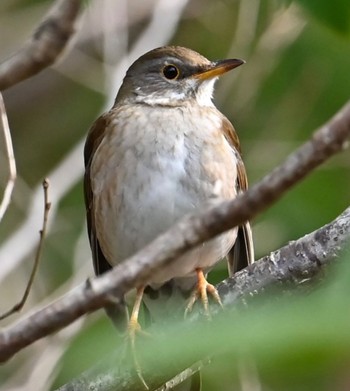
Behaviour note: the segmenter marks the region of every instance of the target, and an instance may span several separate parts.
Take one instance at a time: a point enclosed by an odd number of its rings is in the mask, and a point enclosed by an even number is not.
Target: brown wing
[[[236,272],[242,269],[248,265],[254,262],[254,251],[252,233],[249,221],[238,227],[238,232],[235,244],[228,255],[228,266],[230,277]],[[237,161],[237,182],[236,184],[238,193],[246,191],[248,187],[247,177],[245,167],[241,157],[241,151],[238,137],[232,125],[225,116],[223,119],[223,129],[225,137],[236,153]]]
[[[103,137],[109,126],[108,113],[98,118],[89,131],[85,145],[84,150],[85,173],[84,180],[84,193],[85,197],[86,213],[88,233],[92,254],[94,269],[97,276],[112,268],[103,254],[98,240],[96,234],[94,221],[93,204],[93,193],[91,187],[91,181],[90,174],[91,162],[94,154],[101,142]],[[123,297],[118,297],[110,304],[106,305],[105,310],[118,330],[124,332],[129,318],[128,310]]]
[[[96,236],[93,209],[93,195],[91,187],[90,171],[92,158],[101,141],[108,126],[108,120],[106,114],[105,114],[98,118],[89,131],[85,145],[84,150],[85,173],[84,180],[84,189],[86,212],[88,234],[91,248],[94,268],[96,275],[101,274],[112,268],[103,254]]]

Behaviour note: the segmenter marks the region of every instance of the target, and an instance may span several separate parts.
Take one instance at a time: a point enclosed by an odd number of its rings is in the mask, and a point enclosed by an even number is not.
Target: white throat
[[[213,106],[212,97],[213,97],[214,85],[217,79],[218,78],[212,78],[201,83],[196,94],[196,100],[199,106]]]
[[[156,93],[145,95],[141,94],[136,96],[136,102],[140,102],[145,103],[151,106],[163,105],[164,106],[177,106],[181,104],[186,101],[188,94],[184,91],[179,91],[168,89],[161,94]],[[215,81],[216,83],[217,78],[213,78],[208,80],[203,81],[198,87],[195,93],[195,99],[198,105],[201,106],[210,107],[214,106],[212,100]],[[187,79],[187,84],[188,90],[194,90],[198,81],[193,79]]]

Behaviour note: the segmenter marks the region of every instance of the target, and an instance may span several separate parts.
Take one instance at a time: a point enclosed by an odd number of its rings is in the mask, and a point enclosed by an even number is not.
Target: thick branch
[[[276,201],[293,185],[308,174],[311,170],[344,147],[347,140],[350,136],[350,104],[347,104],[326,124],[316,132],[311,140],[307,142],[294,153],[279,167],[244,194],[233,201],[225,202],[198,215],[187,216],[172,228],[163,234],[142,250],[109,272],[97,278],[92,279],[86,284],[77,288],[52,304],[14,325],[7,328],[0,333],[0,360],[4,362],[24,347],[66,326],[84,314],[105,306],[111,299],[111,294],[122,294],[147,282],[154,271],[172,262],[186,251],[220,233],[251,219]]]
[[[286,287],[290,284],[294,286],[296,284],[316,276],[323,267],[335,261],[350,241],[350,206],[339,216],[334,221],[299,239],[290,243],[278,250],[269,254],[240,272],[233,277],[225,280],[218,285],[218,290],[225,306],[230,306],[236,303],[238,298],[249,293],[259,294],[267,288],[274,286]]]
[[[249,267],[220,283],[217,287],[226,309],[235,305],[244,297],[258,294],[267,288],[278,285],[286,289],[307,279],[317,276],[320,270],[336,261],[340,253],[349,241],[350,237],[350,206],[337,219],[323,227],[293,242],[261,259]],[[124,347],[120,347],[117,352],[81,375],[60,388],[59,391],[80,391],[90,389],[101,391],[116,389],[120,391],[135,390],[142,390],[142,386],[131,364],[130,368],[118,368],[115,357],[121,357]],[[163,370],[153,365],[150,381],[145,373],[146,382],[151,390],[156,389],[161,384],[168,380]],[[172,369],[171,377],[181,372],[183,380],[191,376],[196,371],[196,365],[186,371],[182,372],[187,367],[193,363],[186,361],[178,361]],[[204,358],[198,355],[197,360]]]
[[[0,90],[4,90],[36,74],[50,65],[53,64],[66,46],[75,29],[74,25],[78,16],[81,5],[81,0],[58,0],[38,27],[29,41],[21,50],[5,61],[0,66]]]

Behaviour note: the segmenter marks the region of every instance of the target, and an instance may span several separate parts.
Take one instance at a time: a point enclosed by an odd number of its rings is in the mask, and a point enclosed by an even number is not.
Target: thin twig
[[[64,49],[75,30],[75,23],[78,16],[82,1],[78,0],[58,0],[53,6],[42,22],[33,34],[31,38],[28,42],[21,50],[5,61],[0,66],[0,90],[4,90],[36,74],[55,62]]]
[[[303,145],[281,165],[242,195],[231,201],[224,202],[197,215],[186,216],[170,229],[137,253],[101,276],[90,279],[87,283],[76,288],[60,299],[6,329],[0,331],[0,362],[6,361],[20,350],[34,342],[68,325],[86,313],[94,311],[109,304],[112,297],[124,294],[135,287],[147,284],[154,272],[169,265],[185,252],[205,241],[252,218],[272,204],[316,167],[339,151],[345,148],[346,142],[350,136],[350,102],[325,124],[325,125],[315,132],[312,138]]]
[[[191,385],[191,390],[196,389],[194,390],[200,389],[201,379],[201,375],[199,372],[204,366],[210,364],[210,359],[205,359],[188,368],[187,368],[168,381],[160,387],[154,391],[168,391],[172,390],[177,386],[182,383],[186,380],[190,378],[197,382],[195,385]]]
[[[33,284],[34,280],[41,258],[44,241],[46,234],[48,218],[49,213],[51,205],[48,194],[49,184],[48,179],[44,179],[42,184],[44,192],[44,207],[43,222],[42,229],[39,231],[40,237],[38,245],[35,256],[33,267],[26,287],[23,295],[20,301],[13,306],[12,308],[0,315],[0,320],[4,319],[21,310],[26,302]]]
[[[3,198],[0,205],[0,223],[10,203],[16,179],[17,175],[16,170],[16,163],[13,148],[11,135],[5,106],[1,92],[0,93],[0,104],[1,126],[3,131],[5,143],[6,154],[8,163],[9,171],[9,176],[4,192]]]

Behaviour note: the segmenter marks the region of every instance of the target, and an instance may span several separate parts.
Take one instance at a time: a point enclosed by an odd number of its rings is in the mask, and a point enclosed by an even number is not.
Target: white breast
[[[235,197],[236,167],[236,156],[223,136],[218,130],[221,125],[221,120],[214,108],[207,111],[205,116],[200,108],[155,108],[136,105],[132,109],[121,109],[117,111],[109,131],[96,152],[92,162],[91,171],[96,231],[103,253],[111,264],[115,265],[139,250],[185,215],[205,207],[222,199],[226,199]],[[174,277],[182,277],[191,274],[195,267],[209,267],[225,256],[234,242],[237,232],[233,230],[183,257],[173,266],[156,274],[151,282],[162,283]]]

